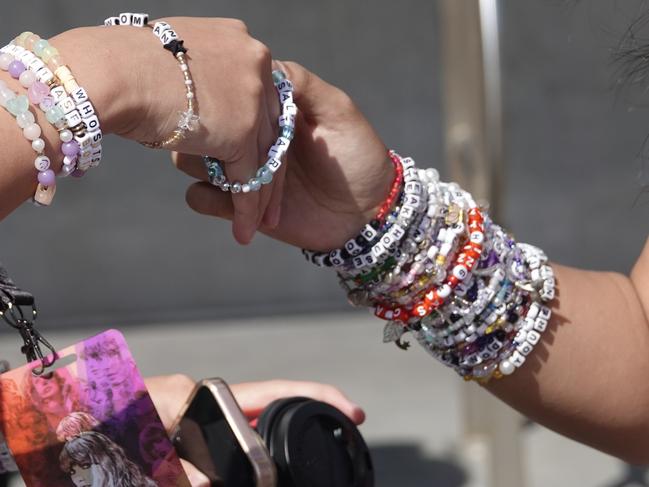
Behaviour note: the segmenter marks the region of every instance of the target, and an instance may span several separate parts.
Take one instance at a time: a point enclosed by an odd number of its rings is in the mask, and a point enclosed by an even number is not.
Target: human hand
[[[270,381],[250,382],[230,385],[232,392],[242,410],[249,420],[255,421],[263,410],[274,400],[289,397],[302,396],[325,402],[337,408],[359,426],[365,419],[365,413],[360,407],[348,399],[340,390],[333,386],[314,382],[306,381],[274,380]],[[180,374],[169,376],[162,376],[152,377],[145,380],[148,390],[164,426],[170,429],[194,388],[195,382],[187,376]],[[206,476],[190,463],[181,459],[182,464],[193,487],[209,487],[209,481]]]
[[[294,84],[294,98],[299,110],[296,122],[296,134],[287,155],[287,163],[280,169],[279,174],[286,173],[282,184],[281,179],[273,192],[273,204],[278,203],[282,208],[277,225],[263,224],[259,229],[272,237],[296,246],[316,250],[328,250],[342,246],[346,240],[357,234],[364,225],[371,220],[386,197],[394,178],[394,168],[388,157],[386,148],[373,128],[344,92],[325,82],[296,63],[285,62],[276,64]],[[190,186],[187,193],[188,204],[197,212],[229,219],[233,217],[233,207],[227,194],[204,182]],[[198,179],[208,180],[201,159],[185,154],[174,154],[174,161],[178,168]]]
[[[251,37],[242,22],[231,19],[178,17],[165,19],[185,42],[200,118],[200,127],[171,148],[191,154],[206,154],[224,161],[225,174],[232,181],[248,181],[266,160],[266,153],[277,137],[280,110],[278,96],[272,81],[270,54],[266,46]],[[81,84],[86,87],[97,109],[105,133],[113,132],[129,139],[150,142],[162,140],[176,129],[180,112],[186,110],[185,87],[178,63],[168,51],[162,48],[150,29],[123,26],[103,27],[73,29],[52,39]],[[231,201],[234,237],[241,243],[248,243],[265,215],[267,223],[276,220],[279,207],[270,203],[274,185],[281,184],[281,176],[276,175],[273,182],[257,192],[226,194]]]

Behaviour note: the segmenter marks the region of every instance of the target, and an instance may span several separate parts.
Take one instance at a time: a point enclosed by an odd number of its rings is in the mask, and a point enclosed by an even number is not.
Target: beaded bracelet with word
[[[278,92],[282,109],[282,115],[278,118],[280,135],[277,140],[268,151],[268,158],[265,164],[258,169],[254,177],[250,178],[248,182],[231,182],[227,180],[220,160],[206,155],[202,157],[207,170],[210,183],[224,191],[229,191],[233,193],[259,191],[263,185],[271,184],[275,174],[282,165],[295,132],[295,121],[297,113],[297,108],[293,101],[293,86],[282,71],[276,70],[272,74],[274,84]]]
[[[149,142],[139,142],[149,148],[160,149],[169,148],[197,130],[200,124],[193,80],[186,57],[187,48],[184,47],[184,41],[180,39],[176,31],[166,22],[156,22],[152,27],[149,23],[149,15],[145,13],[136,13],[124,12],[117,16],[109,17],[104,20],[104,26],[130,26],[144,28],[151,28],[154,35],[161,43],[164,49],[169,50],[176,60],[183,75],[187,105],[186,109],[179,113],[179,119],[176,127],[170,135],[159,141]]]
[[[72,174],[78,177],[83,176],[87,170],[100,164],[102,155],[101,141],[103,136],[99,119],[85,89],[79,86],[71,71],[63,61],[57,49],[50,45],[48,41],[30,32],[23,32],[13,41],[14,49],[27,62],[27,66],[36,73],[38,80],[50,87],[50,93],[44,96],[41,102],[47,105],[51,96],[54,105],[46,111],[46,116],[50,122],[58,128],[64,124],[74,133],[74,139],[80,150],[73,154],[75,147],[72,141],[66,142],[66,151],[71,154],[65,161],[63,175]]]
[[[27,95],[31,103],[38,106],[52,125],[58,130],[61,143],[61,151],[63,155],[63,166],[60,174],[63,178],[76,171],[76,163],[80,148],[79,144],[75,141],[73,132],[67,127],[62,110],[56,110],[50,87],[37,79],[32,67],[35,64],[27,62],[27,68],[20,73],[18,79],[22,86],[27,89]],[[4,51],[0,56],[0,68],[9,67],[16,59],[10,54]],[[17,74],[24,63],[20,62],[12,66],[13,75]],[[35,118],[31,112],[25,112],[24,116],[33,122]],[[65,90],[57,85],[53,85],[53,90]],[[44,147],[44,143],[35,142]]]

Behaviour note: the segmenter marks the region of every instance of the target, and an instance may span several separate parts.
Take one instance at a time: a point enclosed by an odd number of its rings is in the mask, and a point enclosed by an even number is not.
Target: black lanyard
[[[4,266],[0,262],[0,315],[8,325],[17,330],[23,340],[21,351],[26,357],[28,362],[40,360],[41,366],[31,371],[36,375],[42,375],[47,367],[52,366],[57,357],[54,347],[48,342],[34,326],[37,315],[35,300],[32,294],[21,289],[13,282]]]

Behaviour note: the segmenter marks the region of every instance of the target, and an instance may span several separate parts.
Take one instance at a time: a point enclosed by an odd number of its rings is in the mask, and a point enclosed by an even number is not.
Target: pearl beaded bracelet
[[[149,16],[145,13],[121,13],[117,16],[111,17],[104,20],[104,26],[122,26],[149,27],[162,44],[164,49],[169,50],[176,60],[183,74],[187,104],[186,110],[179,113],[179,119],[176,127],[170,135],[160,141],[150,142],[139,142],[144,146],[156,149],[163,149],[171,147],[198,129],[200,121],[193,82],[185,54],[188,50],[183,46],[184,42],[167,22],[156,22],[152,27],[149,23]]]
[[[264,165],[258,169],[255,175],[248,182],[242,183],[237,181],[229,182],[225,176],[221,161],[213,157],[204,155],[203,160],[208,172],[209,181],[213,185],[218,187],[223,191],[229,191],[233,193],[259,191],[263,185],[270,184],[275,174],[281,166],[294,135],[297,108],[293,101],[293,86],[282,71],[276,70],[272,74],[274,84],[278,92],[282,109],[282,115],[278,118],[280,135],[275,143],[268,152],[268,159]]]

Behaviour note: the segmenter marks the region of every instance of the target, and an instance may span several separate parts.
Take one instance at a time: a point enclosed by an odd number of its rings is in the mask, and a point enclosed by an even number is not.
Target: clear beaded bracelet
[[[165,22],[156,22],[152,27],[149,23],[149,15],[145,13],[121,13],[117,16],[111,17],[104,20],[104,26],[114,26],[119,25],[123,26],[148,27],[152,29],[152,33],[159,39],[164,49],[169,50],[177,61],[183,75],[185,88],[185,95],[187,102],[187,107],[185,111],[179,112],[179,119],[176,127],[171,134],[161,141],[149,142],[139,142],[148,148],[159,149],[169,148],[197,130],[200,122],[193,81],[186,56],[187,50],[184,46],[184,41],[178,35],[171,25]]]
[[[272,74],[274,84],[278,92],[282,109],[282,114],[279,118],[280,135],[275,143],[268,152],[268,159],[264,165],[258,169],[256,175],[247,182],[243,183],[237,181],[229,182],[226,177],[220,160],[207,155],[202,156],[207,170],[210,183],[224,191],[229,191],[233,193],[259,191],[263,185],[270,184],[275,174],[281,166],[294,135],[295,129],[295,121],[297,113],[297,108],[293,101],[293,86],[282,71],[276,69]]]

